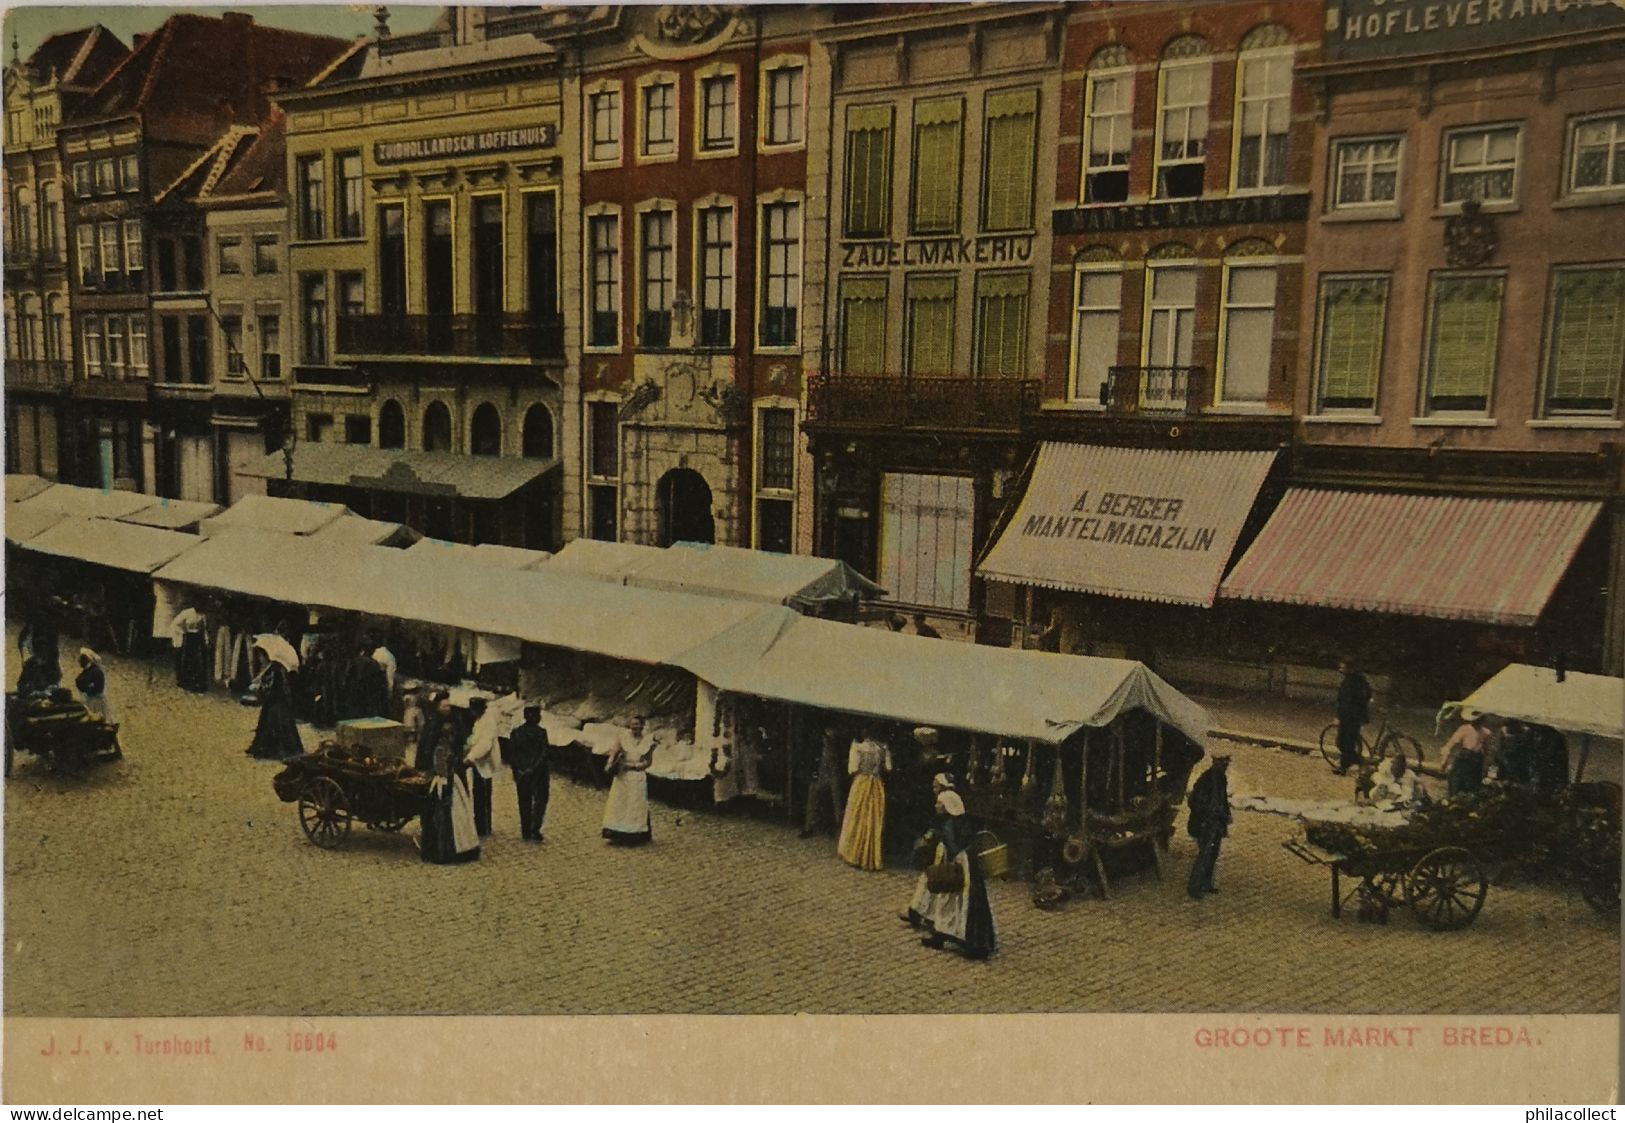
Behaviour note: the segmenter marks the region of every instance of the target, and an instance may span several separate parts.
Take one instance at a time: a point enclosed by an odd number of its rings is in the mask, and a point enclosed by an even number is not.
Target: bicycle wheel
[[[1397,731],[1390,730],[1379,743],[1375,758],[1379,761],[1397,753],[1404,756],[1408,765],[1414,769],[1420,767],[1424,758],[1424,752],[1420,743],[1413,737]]]
[[[1319,743],[1321,754],[1334,771],[1342,768],[1341,754],[1338,744],[1338,723],[1334,721],[1322,730]],[[1358,746],[1359,759],[1364,762],[1371,762],[1371,745],[1362,733]]]

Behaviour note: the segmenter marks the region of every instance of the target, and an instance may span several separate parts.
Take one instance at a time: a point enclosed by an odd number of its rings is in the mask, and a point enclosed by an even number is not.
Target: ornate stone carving
[[[726,9],[715,5],[663,5],[657,10],[656,17],[657,32],[661,40],[672,44],[693,45],[707,41],[717,34],[730,17]]]
[[[1461,213],[1446,219],[1444,235],[1447,264],[1456,268],[1469,268],[1482,265],[1490,260],[1499,245],[1493,217],[1483,213],[1478,200],[1467,200],[1462,204]]]
[[[622,403],[619,410],[619,419],[625,421],[635,416],[661,397],[661,388],[651,379],[647,379],[635,387]]]
[[[735,383],[729,381],[718,380],[699,395],[713,408],[721,421],[726,425],[735,425],[744,419],[746,404],[744,396]]]

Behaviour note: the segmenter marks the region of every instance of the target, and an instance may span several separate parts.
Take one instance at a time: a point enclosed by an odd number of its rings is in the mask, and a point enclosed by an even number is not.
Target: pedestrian
[[[1193,783],[1188,800],[1189,808],[1188,833],[1197,841],[1198,851],[1187,882],[1187,893],[1195,900],[1209,893],[1217,892],[1216,867],[1222,841],[1227,836],[1233,813],[1230,805],[1227,781],[1230,754],[1214,754],[1209,768]]]
[[[253,693],[259,698],[260,714],[254,737],[247,751],[248,755],[261,759],[286,760],[303,755],[304,749],[295,718],[290,674],[297,668],[297,659],[290,646],[273,635],[263,635],[255,638],[254,649],[265,653],[267,663],[253,685]]]
[[[810,779],[806,796],[804,827],[799,836],[805,838],[812,835],[819,817],[818,813],[827,796],[833,815],[833,823],[838,833],[843,827],[843,804],[840,783],[841,772],[838,756],[838,734],[834,728],[826,728],[821,735],[819,757],[814,774]]]
[[[1495,759],[1495,773],[1502,783],[1527,787],[1533,783],[1533,777],[1536,733],[1532,727],[1514,719],[1509,719],[1502,723]]]
[[[1570,765],[1568,744],[1565,735],[1553,727],[1533,724],[1530,728],[1532,762],[1531,779],[1535,786],[1542,790],[1557,791],[1566,787],[1570,781]]]
[[[550,793],[550,744],[546,731],[540,724],[541,707],[527,704],[523,712],[524,721],[508,737],[503,757],[513,772],[517,793],[522,840],[543,842],[543,830]]]
[[[913,616],[914,634],[925,638],[940,639],[941,635],[935,628],[926,621],[925,615],[921,612],[916,612]]]
[[[887,616],[887,623],[890,630],[897,633],[901,633],[906,626],[907,620],[900,614],[892,613]]]
[[[1461,713],[1462,723],[1443,747],[1448,796],[1452,798],[1462,795],[1474,795],[1480,791],[1489,761],[1493,759],[1495,739],[1485,714],[1473,709],[1463,709]]]
[[[94,650],[83,646],[79,650],[78,659],[81,670],[75,681],[75,686],[81,695],[87,711],[108,725],[118,725],[114,710],[106,695],[106,674],[100,658]]]
[[[481,851],[471,796],[463,777],[461,723],[450,711],[449,696],[443,690],[438,697],[443,707],[433,735],[429,769],[432,777],[429,796],[423,811],[420,856],[423,861],[435,864],[458,864],[479,859]]]
[[[1372,690],[1368,680],[1354,666],[1350,660],[1345,659],[1338,664],[1342,677],[1336,698],[1336,714],[1338,725],[1337,740],[1339,752],[1338,775],[1344,775],[1349,768],[1359,764],[1361,757],[1361,727],[1368,722]]]
[[[651,762],[652,746],[644,734],[645,725],[642,717],[633,717],[627,729],[619,730],[616,741],[609,754],[606,769],[613,777],[603,819],[602,835],[611,845],[638,846],[652,842],[652,825],[647,794],[647,772]]]
[[[394,654],[384,643],[380,642],[372,651],[371,657],[384,671],[387,697],[393,700],[396,674],[398,669],[398,662]]]
[[[974,851],[974,834],[960,795],[949,786],[947,776],[936,777],[938,792],[935,807],[937,823],[921,842],[935,847],[933,864],[923,875],[906,919],[917,917],[928,933],[920,940],[923,946],[940,950],[950,945],[970,959],[985,960],[996,950],[996,936],[986,885],[978,855]]]
[[[182,689],[196,693],[207,693],[209,681],[209,669],[205,633],[207,618],[195,608],[188,607],[177,614],[171,622],[170,630],[172,643],[176,649],[176,683]]]
[[[53,687],[62,681],[62,674],[59,650],[59,629],[57,613],[60,598],[52,597],[35,612],[19,643],[26,643],[25,666],[29,656],[39,661],[41,681],[45,681]]]
[[[494,779],[503,762],[496,730],[497,714],[488,707],[487,699],[477,697],[470,700],[469,711],[473,724],[465,745],[464,758],[469,767],[476,831],[481,839],[490,837],[492,830],[492,811]]]
[[[874,737],[872,728],[865,726],[861,737],[850,744],[847,767],[852,779],[844,819],[841,826],[837,853],[844,861],[859,869],[878,871],[884,868],[883,842],[886,802],[883,774],[892,770],[891,752]]]

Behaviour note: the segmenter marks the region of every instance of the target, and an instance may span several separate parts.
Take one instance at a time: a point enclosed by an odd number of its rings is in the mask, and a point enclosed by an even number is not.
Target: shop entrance
[[[692,469],[681,468],[668,471],[657,484],[657,502],[659,521],[659,545],[663,547],[682,541],[710,544],[715,542],[715,526],[711,509],[712,492],[702,475]]]

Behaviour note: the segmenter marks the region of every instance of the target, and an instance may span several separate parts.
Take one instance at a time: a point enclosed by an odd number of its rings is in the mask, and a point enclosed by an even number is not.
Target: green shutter
[[[1440,277],[1434,281],[1429,369],[1429,396],[1432,409],[1486,409],[1495,367],[1503,283],[1501,277]]]
[[[1625,268],[1564,271],[1557,276],[1547,405],[1554,410],[1612,411],[1615,407],[1620,375],[1625,366]]]
[[[957,232],[959,224],[959,202],[962,165],[961,151],[963,104],[958,97],[917,102],[915,108],[914,132],[913,233],[920,234]]]
[[[883,236],[888,232],[890,205],[890,165],[892,142],[892,108],[888,106],[849,107],[847,114],[847,145],[844,231],[849,237]]]
[[[1322,292],[1321,401],[1324,408],[1370,407],[1375,401],[1380,370],[1388,282],[1380,279],[1327,281]]]
[[[886,361],[887,283],[885,278],[844,278],[840,283],[841,339],[842,372],[851,375],[878,375],[884,373]]]
[[[976,374],[986,376],[1008,376],[1025,374],[1026,368],[1028,277],[1024,274],[1001,274],[979,276],[977,284]]]
[[[906,281],[906,323],[908,334],[908,352],[907,374],[924,376],[945,375],[954,371],[954,317],[956,298],[956,280],[952,277],[912,277]]]
[[[1035,89],[992,93],[987,95],[983,175],[984,181],[983,228],[990,231],[1027,229],[1032,226],[1035,171],[1035,138],[1039,95]]]

